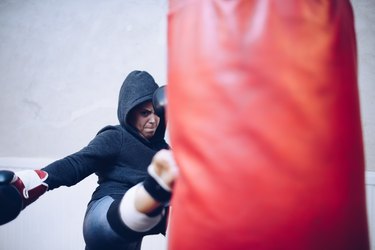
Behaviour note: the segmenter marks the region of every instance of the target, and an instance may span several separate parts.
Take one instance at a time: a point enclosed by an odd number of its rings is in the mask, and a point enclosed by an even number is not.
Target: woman
[[[16,177],[10,182],[20,191],[23,201],[22,210],[47,190],[52,190],[61,186],[73,186],[94,172],[98,177],[98,186],[94,192],[88,205],[84,221],[83,230],[87,250],[104,249],[140,249],[143,236],[153,234],[165,233],[166,228],[167,204],[171,195],[170,189],[177,172],[170,167],[174,164],[169,151],[164,151],[170,147],[164,139],[166,126],[164,117],[156,116],[152,103],[153,93],[159,88],[151,75],[144,71],[133,71],[126,78],[120,90],[118,105],[118,113],[119,125],[106,127],[100,130],[92,141],[81,150],[75,153],[55,162],[40,170],[28,170],[16,173]],[[151,164],[152,160],[157,151],[161,151],[158,155]]]

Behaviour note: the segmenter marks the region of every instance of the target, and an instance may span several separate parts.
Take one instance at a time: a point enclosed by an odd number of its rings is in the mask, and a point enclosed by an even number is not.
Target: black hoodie
[[[169,148],[164,139],[166,126],[164,117],[160,117],[160,123],[153,138],[150,141],[145,139],[132,127],[127,122],[127,117],[130,111],[136,106],[146,101],[150,101],[154,92],[158,87],[151,75],[144,71],[133,71],[126,77],[120,90],[118,106],[118,118],[121,125],[113,126],[108,126],[99,131],[95,137],[88,145],[78,152],[68,156],[49,165],[43,169],[49,176],[46,181],[49,186],[49,190],[62,186],[70,186],[74,185],[93,173],[96,173],[98,177],[98,186],[92,196],[92,200],[100,199],[104,196],[109,195],[116,199],[121,198],[128,189],[138,183],[143,181],[146,176],[148,166],[155,153],[161,149]]]

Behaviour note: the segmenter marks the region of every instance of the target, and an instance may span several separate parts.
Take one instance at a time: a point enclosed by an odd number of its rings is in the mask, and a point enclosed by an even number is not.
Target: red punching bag
[[[176,184],[172,203],[173,209],[170,223],[169,248],[173,250],[196,249],[210,250],[235,249],[310,249],[325,250],[348,249],[363,250],[369,248],[365,200],[364,161],[357,83],[356,42],[352,9],[349,0],[281,0],[170,0],[168,23],[168,112],[171,142],[180,170],[180,178]]]

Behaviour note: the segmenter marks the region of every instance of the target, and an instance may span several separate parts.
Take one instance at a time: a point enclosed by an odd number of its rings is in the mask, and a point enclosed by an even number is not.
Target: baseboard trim
[[[365,174],[365,181],[366,185],[375,185],[375,172],[373,171],[366,171]]]

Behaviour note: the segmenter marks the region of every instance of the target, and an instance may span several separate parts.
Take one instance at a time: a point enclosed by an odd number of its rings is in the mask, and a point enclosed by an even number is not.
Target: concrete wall
[[[29,1],[19,0],[13,1],[1,0],[0,5],[0,120],[0,157],[44,157],[57,158],[73,152],[86,144],[102,126],[117,123],[116,113],[118,92],[124,78],[133,69],[143,69],[149,71],[161,85],[166,83],[166,16],[167,4],[166,0],[149,0],[129,1],[117,0],[99,1],[79,0],[55,1],[51,0]]]
[[[87,144],[102,126],[117,123],[116,113],[118,92],[124,78],[130,70],[141,69],[149,71],[161,85],[166,83],[166,24],[167,0],[67,0],[63,1],[49,0],[30,1],[22,0],[0,0],[0,169],[8,169],[39,168],[52,161],[78,150]],[[81,230],[83,217],[86,205],[95,186],[96,177],[92,176],[72,188],[62,188],[47,194],[27,209],[14,221],[0,228],[0,249],[20,250],[25,249],[41,249],[68,250],[83,249],[84,245]],[[358,38],[359,66],[359,85],[366,156],[367,171],[375,171],[375,54],[374,50],[375,38],[375,0],[352,0],[355,13]],[[164,238],[156,236],[146,240],[143,249],[163,249],[167,246]]]

